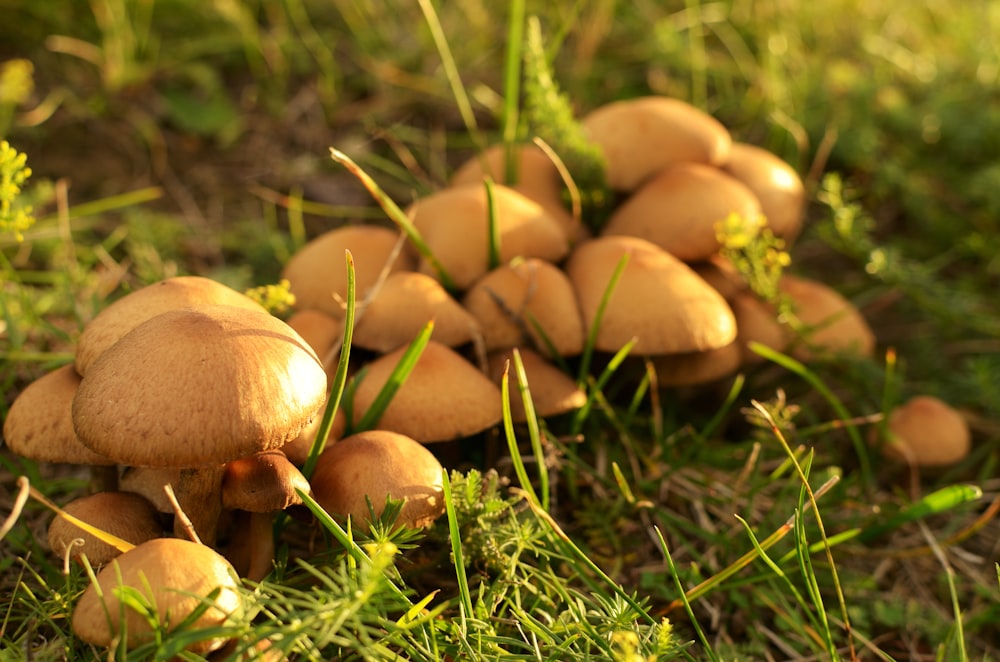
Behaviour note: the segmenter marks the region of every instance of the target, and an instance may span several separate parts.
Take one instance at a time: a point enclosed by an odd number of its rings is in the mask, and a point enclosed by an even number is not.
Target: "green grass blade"
[[[578,383],[585,384],[589,375],[593,354],[596,350],[596,342],[602,319],[607,305],[629,261],[629,254],[624,254],[618,261],[596,310],[594,319],[589,329],[581,357],[578,379]]]
[[[511,0],[508,6],[509,12],[504,69],[504,92],[503,115],[501,119],[504,154],[503,184],[512,185],[517,183],[519,175],[517,170],[518,162],[516,155],[519,121],[521,66],[524,37],[525,9],[525,0]]]
[[[455,505],[452,495],[450,479],[447,469],[442,469],[443,500],[445,504],[454,566],[459,589],[459,596],[463,609],[460,615],[464,630],[466,619],[473,616],[474,610],[466,572],[462,547],[461,533],[459,527]]]
[[[542,447],[540,427],[535,409],[525,368],[519,350],[515,348],[512,353],[514,370],[522,402],[524,408],[530,443],[538,469],[539,489],[541,493],[540,505],[544,510],[549,511],[550,496],[548,471],[546,466],[544,451]]]
[[[403,353],[389,378],[383,386],[370,406],[354,429],[355,432],[369,430],[375,427],[389,405],[396,392],[412,371],[429,341],[435,324],[432,319],[421,330]]]
[[[681,583],[678,571],[662,533],[658,527],[654,526],[660,548],[668,567],[669,574],[673,579],[680,596],[678,600],[683,606],[693,628],[709,659],[715,662],[720,661],[698,621],[691,606],[691,591],[686,591]]]
[[[488,269],[491,271],[499,266],[501,261],[501,256],[500,251],[501,243],[500,224],[499,220],[495,194],[494,183],[491,178],[487,177],[484,180],[487,204],[488,250]]]
[[[637,338],[633,338],[614,355],[600,375],[590,386],[587,400],[581,408],[575,413],[571,428],[571,434],[579,434],[592,409],[594,404],[600,396],[603,388],[628,355],[638,340]]]
[[[510,398],[509,381],[510,363],[508,362],[502,375],[501,382],[501,401],[503,417],[503,426],[510,456],[517,478],[526,497],[535,507],[542,508],[541,503],[529,479],[526,468],[519,450],[513,424],[510,406]]]
[[[337,369],[318,431],[302,469],[302,473],[308,480],[311,476],[319,456],[323,451],[345,388],[347,377],[356,308],[356,276],[353,257],[350,251],[345,251],[347,273],[346,300],[346,310],[343,325],[343,334]]]

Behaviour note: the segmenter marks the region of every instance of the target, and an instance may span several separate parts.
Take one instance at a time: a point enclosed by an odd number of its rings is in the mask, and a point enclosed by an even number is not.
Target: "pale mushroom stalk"
[[[202,543],[213,547],[216,541],[219,522],[222,511],[222,499],[221,494],[222,482],[225,471],[225,465],[212,465],[199,468],[185,468],[180,470],[179,484],[173,488],[181,510],[187,515],[195,532]],[[177,517],[174,523],[174,534],[181,538],[186,536],[181,518]]]

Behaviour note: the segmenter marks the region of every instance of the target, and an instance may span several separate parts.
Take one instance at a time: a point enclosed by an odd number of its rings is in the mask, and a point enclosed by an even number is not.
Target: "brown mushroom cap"
[[[660,387],[675,387],[702,384],[733,375],[738,371],[743,361],[743,355],[739,342],[734,342],[722,347],[695,352],[654,356],[650,358]]]
[[[729,133],[722,124],[706,113],[679,99],[656,96],[648,96],[609,103],[596,109],[584,117],[581,122],[589,138],[601,147],[607,160],[607,177],[612,188],[624,191],[633,191],[654,174],[675,163],[690,162],[719,166],[727,160],[732,140]]]
[[[96,584],[91,584],[84,592],[72,614],[72,629],[82,639],[97,646],[110,646],[117,636],[127,636],[126,648],[131,649],[153,640],[154,634],[145,616],[121,603],[118,598],[118,586],[126,586],[142,594],[155,608],[155,613],[165,629],[172,630],[203,604],[212,592],[221,589],[208,607],[192,624],[192,628],[207,628],[222,624],[242,609],[238,579],[231,565],[220,555],[209,547],[177,538],[158,538],[141,544],[117,557],[98,574]],[[197,654],[203,654],[221,647],[226,639],[217,637],[193,642],[185,649]]]
[[[967,456],[971,448],[971,436],[968,424],[960,413],[942,400],[929,395],[918,395],[893,410],[888,416],[887,427],[890,436],[881,447],[883,454],[892,459],[906,461],[920,467],[940,467],[954,464]]]
[[[73,403],[73,424],[83,444],[129,466],[199,467],[214,463],[219,464],[264,450],[279,448],[297,435],[319,410],[326,395],[326,375],[319,360],[303,339],[286,324],[269,314],[227,306],[207,306],[168,311],[139,325],[96,360],[80,385]]]
[[[267,312],[261,305],[244,294],[208,278],[193,276],[180,276],[163,280],[140,289],[123,297],[103,310],[86,325],[78,341],[76,355],[76,369],[82,376],[99,355],[137,325],[159,314],[173,309],[203,305],[229,305],[259,312]]]
[[[429,321],[434,320],[433,339],[453,347],[472,341],[479,330],[479,322],[449,294],[438,281],[428,275],[415,272],[395,272],[384,281],[374,297],[357,318],[353,336],[354,345],[382,353],[389,352],[412,341]]]
[[[298,466],[304,465],[317,435],[322,421],[322,415],[317,415],[311,423],[307,425],[297,437],[283,446],[281,450],[292,463]],[[345,412],[342,406],[337,409],[328,435],[325,443],[330,444],[343,436],[346,428],[347,420]]]
[[[826,355],[851,355],[861,357],[870,357],[874,355],[876,339],[871,327],[853,304],[832,288],[820,282],[791,274],[783,274],[778,288],[792,299],[796,316],[805,326],[807,330],[803,345],[796,345],[793,354],[801,360],[811,360]]]
[[[345,517],[350,516],[355,526],[368,526],[369,513],[365,497],[369,498],[377,516],[382,515],[387,497],[405,501],[396,523],[412,528],[427,527],[444,512],[442,467],[437,458],[420,443],[405,435],[385,430],[371,430],[346,437],[325,450],[319,459],[311,480],[314,498],[328,513]]]
[[[287,324],[301,336],[320,358],[324,357],[333,347],[341,342],[343,331],[343,325],[342,321],[324,312],[314,309],[301,309],[292,314],[287,320]]]
[[[533,407],[537,416],[542,417],[555,416],[580,408],[586,403],[587,397],[574,380],[538,353],[529,348],[518,348],[524,368]],[[501,385],[504,370],[509,361],[508,385],[510,392],[511,419],[516,422],[523,422],[527,420],[524,404],[520,392],[519,383],[513,361],[513,349],[489,354],[488,361],[490,374],[496,384]]]
[[[587,330],[593,326],[597,312],[619,260],[627,255],[628,261],[605,309],[596,338],[596,348],[602,351],[616,352],[634,337],[638,338],[632,354],[649,355],[699,351],[727,345],[736,339],[736,324],[732,312],[721,295],[695,274],[687,265],[650,242],[638,238],[618,236],[592,239],[577,246],[566,263],[565,270],[575,289]]]
[[[72,404],[81,380],[73,365],[69,364],[47,373],[30,384],[22,391],[11,406],[3,425],[4,444],[14,453],[29,459],[46,462],[94,465],[114,465],[115,460],[92,450],[80,442],[73,427],[72,416]]]
[[[802,228],[806,200],[805,187],[796,170],[779,157],[763,148],[745,143],[733,142],[728,159],[723,167],[724,171],[747,186],[758,200],[768,226],[776,236],[785,238],[788,243],[795,240]]]
[[[65,512],[103,531],[136,545],[161,536],[163,532],[156,509],[150,502],[140,495],[128,492],[99,492],[73,500],[62,508]],[[83,541],[83,545],[74,545],[70,551],[72,558],[78,559],[85,554],[93,566],[102,566],[121,553],[118,549],[77,526],[57,514],[49,526],[47,538],[50,547],[58,556],[63,556],[72,541],[79,539]]]
[[[344,315],[343,304],[347,294],[347,274],[345,251],[350,249],[354,262],[356,295],[359,301],[376,282],[385,265],[389,263],[398,240],[398,233],[385,227],[370,225],[352,225],[331,230],[311,240],[291,257],[283,269],[282,277],[289,281],[292,294],[296,297],[296,307],[302,309],[317,309],[341,320]],[[400,251],[392,262],[391,271],[413,269],[415,260],[404,251]]]
[[[474,184],[444,189],[416,201],[408,210],[414,225],[433,254],[459,289],[466,289],[489,270],[489,210],[485,186]],[[569,242],[560,226],[541,205],[509,187],[496,184],[493,188],[499,239],[499,256],[502,263],[520,256],[537,257],[556,263],[569,251]],[[436,272],[426,259],[420,259],[419,271],[436,276]]]
[[[516,145],[513,152],[516,160],[517,181],[513,183],[505,179],[506,147],[502,144],[493,145],[460,166],[452,176],[449,186],[482,185],[485,177],[491,177],[494,182],[511,187],[542,206],[558,222],[567,238],[572,242],[585,238],[587,232],[580,220],[574,218],[564,203],[562,196],[563,184],[556,166],[542,150],[533,144]]]
[[[659,246],[685,262],[705,260],[718,252],[721,247],[715,226],[734,212],[747,219],[758,218],[761,213],[760,204],[747,186],[716,168],[696,163],[681,163],[661,170],[636,191],[612,214],[602,232],[604,236],[623,235],[643,238]]]
[[[563,271],[544,260],[529,258],[502,265],[487,274],[473,285],[463,298],[463,304],[479,321],[487,350],[503,349],[530,343],[542,353],[548,355],[548,345],[543,339],[543,333],[559,356],[579,355],[583,348],[585,331],[582,318],[571,283]]]
[[[502,419],[499,389],[483,374],[458,354],[443,344],[430,340],[408,377],[399,388],[377,424],[378,428],[405,434],[423,443],[452,440],[472,435],[498,423]],[[357,424],[373,402],[395,368],[406,348],[401,348],[371,362],[363,379],[358,382],[354,393],[353,410],[353,422]]]

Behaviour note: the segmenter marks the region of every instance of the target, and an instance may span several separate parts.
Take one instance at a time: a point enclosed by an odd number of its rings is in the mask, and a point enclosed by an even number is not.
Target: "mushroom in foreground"
[[[99,492],[70,501],[62,508],[65,512],[101,530],[135,545],[160,537],[163,533],[157,510],[149,501],[140,495],[128,492]],[[121,553],[117,548],[105,542],[58,514],[49,525],[47,537],[49,545],[54,552],[63,557],[69,548],[70,557],[78,561],[84,554],[94,567],[103,566]],[[71,544],[78,539],[82,544]]]
[[[326,376],[322,364],[303,339],[285,323],[268,314],[227,306],[207,306],[169,311],[140,324],[99,357],[82,380],[73,403],[73,424],[83,444],[127,466],[180,468],[179,483],[173,487],[182,510],[188,515],[199,538],[213,545],[222,505],[221,488],[225,463],[265,450],[277,449],[294,439],[319,411],[326,396]]]
[[[153,640],[154,634],[146,615],[138,612],[119,600],[120,588],[125,587],[140,594],[155,608],[154,617],[169,632],[208,601],[208,608],[190,624],[192,629],[220,626],[243,609],[242,600],[238,591],[239,581],[231,565],[219,554],[209,547],[177,538],[159,538],[141,544],[119,556],[98,573],[96,580],[83,593],[72,614],[72,630],[83,640],[99,646],[110,646],[119,636],[126,639],[126,648],[130,650]],[[227,640],[218,636],[191,642],[185,649],[192,653],[204,654],[221,647]],[[209,602],[209,595],[217,593]]]
[[[366,497],[371,501],[376,517],[382,515],[387,497],[405,502],[395,523],[412,528],[427,527],[444,512],[442,466],[434,455],[419,442],[405,435],[385,430],[371,430],[346,437],[325,450],[320,457],[310,481],[315,500],[330,514],[350,518],[355,526],[367,526],[370,522]]]

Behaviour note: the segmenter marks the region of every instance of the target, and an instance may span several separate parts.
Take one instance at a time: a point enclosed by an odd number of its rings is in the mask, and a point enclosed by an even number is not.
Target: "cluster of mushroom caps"
[[[204,277],[176,277],[142,288],[114,302],[86,325],[79,339],[74,363],[48,373],[27,386],[11,406],[3,427],[5,445],[13,452],[38,461],[81,464],[97,467],[102,490],[65,505],[65,513],[125,542],[115,546],[79,528],[67,518],[55,517],[48,532],[49,545],[59,554],[103,566],[96,585],[88,588],[73,614],[74,631],[86,641],[107,646],[127,627],[129,648],[145,643],[152,634],[141,616],[120,608],[113,587],[120,579],[149,596],[161,617],[179,624],[214,588],[225,587],[198,622],[207,626],[235,614],[238,576],[261,580],[272,568],[274,548],[271,514],[302,503],[301,493],[309,493],[332,514],[367,521],[366,495],[381,505],[389,495],[413,500],[406,510],[410,526],[424,525],[444,509],[440,499],[441,465],[433,455],[414,440],[391,432],[371,431],[346,439],[322,455],[311,484],[282,450],[319,417],[327,397],[327,376],[317,355],[297,332],[248,296]],[[206,652],[225,643],[215,640],[194,643],[191,651]],[[173,536],[166,535],[169,517],[173,513]]]

